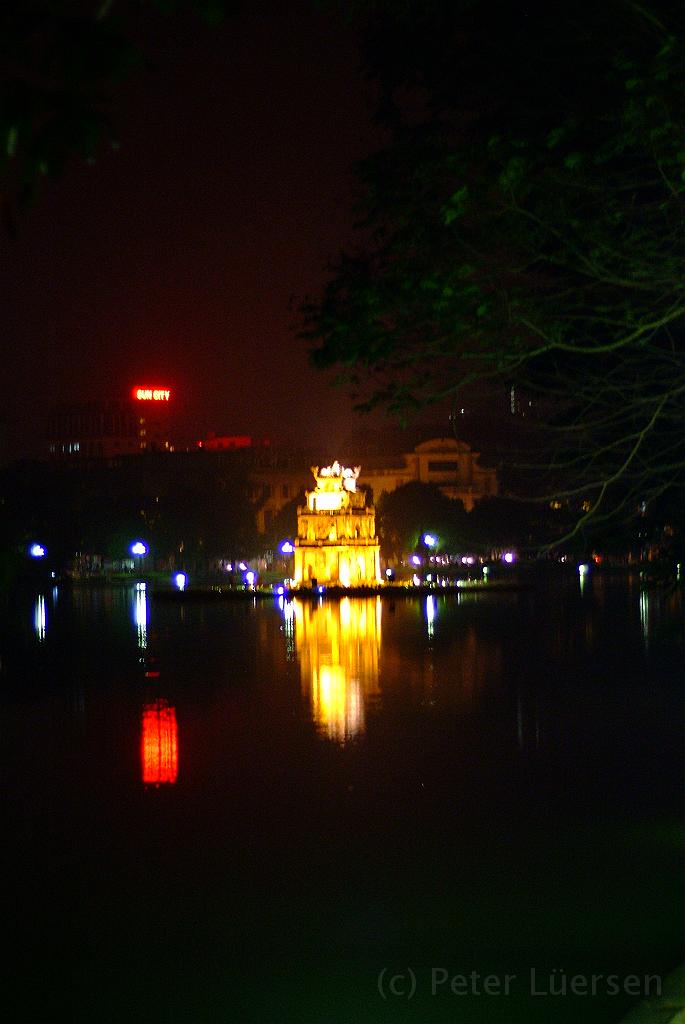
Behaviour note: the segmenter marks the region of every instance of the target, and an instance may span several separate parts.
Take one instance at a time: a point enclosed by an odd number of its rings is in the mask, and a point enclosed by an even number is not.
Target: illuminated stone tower
[[[306,505],[298,508],[298,536],[295,542],[294,567],[294,581],[297,586],[312,585],[313,580],[319,584],[349,587],[374,585],[380,582],[380,551],[375,529],[375,508],[366,505],[365,493],[355,488],[361,467],[345,468],[336,461],[331,467],[311,467],[316,483],[315,490],[306,493]]]

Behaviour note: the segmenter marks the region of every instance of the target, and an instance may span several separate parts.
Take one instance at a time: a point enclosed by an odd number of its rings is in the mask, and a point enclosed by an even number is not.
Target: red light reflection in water
[[[163,699],[143,705],[141,751],[143,783],[157,785],[176,782],[178,774],[178,732],[175,707],[171,706]]]

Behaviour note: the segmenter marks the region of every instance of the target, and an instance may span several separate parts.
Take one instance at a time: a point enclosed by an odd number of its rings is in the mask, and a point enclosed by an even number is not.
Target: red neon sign
[[[171,393],[170,389],[140,387],[134,387],[131,391],[135,400],[142,401],[169,402]]]

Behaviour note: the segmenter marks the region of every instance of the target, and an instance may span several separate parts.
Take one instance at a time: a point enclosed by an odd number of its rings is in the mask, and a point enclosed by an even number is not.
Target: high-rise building
[[[171,412],[172,392],[170,388],[135,386],[126,396],[102,398],[57,406],[51,412],[48,428],[49,455],[56,459],[107,458],[137,454],[144,451],[157,451],[172,450],[171,437]]]

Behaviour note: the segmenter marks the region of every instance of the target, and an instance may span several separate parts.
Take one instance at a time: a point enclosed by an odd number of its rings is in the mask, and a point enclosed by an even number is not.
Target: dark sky
[[[331,8],[302,3],[247,3],[244,12],[211,29],[192,16],[154,17],[144,30],[145,50],[155,63],[154,70],[137,71],[118,95],[114,110],[122,146],[116,151],[104,151],[93,166],[74,160],[62,181],[43,190],[36,205],[21,222],[17,241],[2,237],[3,329],[6,352],[0,386],[9,456],[44,451],[46,417],[52,403],[96,397],[141,382],[174,387],[178,421],[197,438],[209,430],[314,439],[318,435],[345,437],[360,425],[347,397],[330,391],[324,378],[308,367],[305,343],[296,339],[297,301],[322,285],[325,262],[351,239],[352,164],[376,144],[354,33]]]

